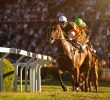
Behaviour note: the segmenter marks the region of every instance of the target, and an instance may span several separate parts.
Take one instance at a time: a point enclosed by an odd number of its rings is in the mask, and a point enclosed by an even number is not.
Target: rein
[[[58,32],[63,34],[64,37],[58,36],[61,34],[56,34],[58,35],[53,38],[54,42],[56,40],[65,40],[64,43],[67,41],[67,42],[71,41],[71,40],[67,38],[66,40],[66,37],[69,37],[65,34],[64,34],[60,28],[60,26],[57,28],[59,28]],[[70,42],[71,46],[70,44],[70,52],[67,53],[71,53],[79,49],[75,48],[77,47],[73,48],[73,46]],[[62,56],[66,55],[70,55],[69,54],[65,54],[61,52],[58,52],[59,55],[64,55]],[[69,44],[68,43],[68,45],[69,45]]]
[[[58,39],[65,40],[69,40],[71,39],[59,38],[55,38]],[[66,37],[68,37],[66,34],[65,35],[63,31],[63,35]]]
[[[67,39],[59,38],[54,38],[57,39],[65,40],[69,40],[71,39]]]

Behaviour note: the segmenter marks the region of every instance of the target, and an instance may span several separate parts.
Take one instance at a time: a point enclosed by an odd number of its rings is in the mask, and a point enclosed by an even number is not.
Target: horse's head
[[[55,42],[55,40],[62,38],[61,37],[62,29],[61,31],[60,25],[56,24],[58,25],[53,25],[52,27],[52,31],[50,37],[50,42],[51,44]]]

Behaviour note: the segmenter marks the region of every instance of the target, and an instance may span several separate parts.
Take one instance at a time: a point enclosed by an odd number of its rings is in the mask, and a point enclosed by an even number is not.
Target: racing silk
[[[81,31],[79,27],[73,22],[68,22],[65,28],[62,29],[67,35],[69,39],[76,39],[81,35]]]
[[[80,28],[81,32],[81,34],[78,38],[78,41],[82,43],[87,42],[87,35],[85,31],[83,30],[85,29]]]

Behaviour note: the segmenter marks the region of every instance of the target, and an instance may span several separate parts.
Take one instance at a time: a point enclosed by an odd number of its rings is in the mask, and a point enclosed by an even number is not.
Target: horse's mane
[[[67,36],[61,28],[60,24],[57,24],[57,27],[61,33],[59,34],[62,34],[64,38],[63,41],[64,39],[67,43],[67,45],[69,45],[73,51],[75,49],[76,51],[76,47],[72,45],[69,41],[72,41],[68,39]]]

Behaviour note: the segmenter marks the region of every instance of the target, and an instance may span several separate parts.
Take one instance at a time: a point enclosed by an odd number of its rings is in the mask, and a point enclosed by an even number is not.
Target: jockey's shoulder
[[[72,25],[76,25],[75,22],[71,21],[67,22]]]
[[[78,27],[75,22],[71,21],[69,21],[68,24],[72,26],[74,29],[78,28]]]

